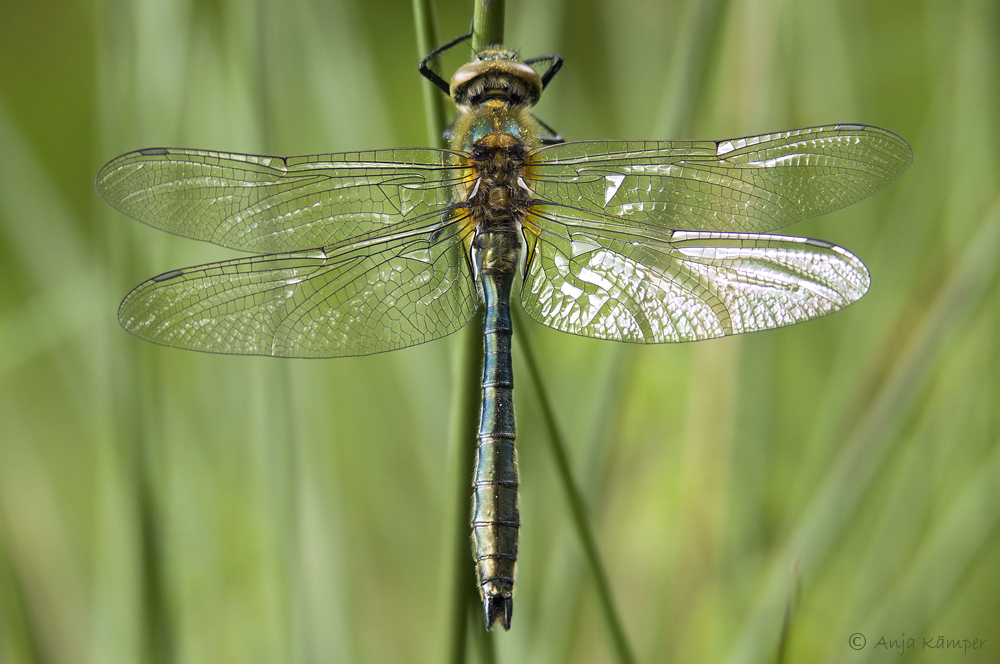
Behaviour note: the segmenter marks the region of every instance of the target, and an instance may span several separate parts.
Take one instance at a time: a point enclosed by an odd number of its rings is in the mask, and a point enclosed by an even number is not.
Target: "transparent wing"
[[[107,163],[98,174],[97,189],[102,197],[121,212],[158,229],[240,250],[263,254],[333,245],[347,238],[378,231],[406,219],[417,217],[447,204],[458,170],[449,166],[453,153],[432,149],[408,149],[304,156],[287,158],[178,149],[154,148],[127,153]]]
[[[688,142],[621,142],[591,141],[559,144],[536,151],[529,175],[533,189],[542,201],[565,204],[638,228],[730,232],[769,232],[811,216],[824,214],[862,200],[889,184],[905,171],[913,157],[908,144],[896,135],[880,128],[857,125],[840,125],[793,130],[731,140]]]
[[[773,328],[814,318],[844,307],[860,298],[869,288],[869,274],[860,260],[845,250],[825,242],[799,238],[751,234],[594,228],[584,218],[554,217],[558,210],[546,210],[546,217],[531,215],[524,227],[529,252],[521,299],[524,309],[534,320],[562,331],[595,338],[644,343],[691,341]]]
[[[402,348],[442,337],[464,327],[479,306],[476,291],[463,251],[462,229],[459,218],[442,225],[434,215],[395,226],[391,234],[371,234],[327,248],[249,257],[168,272],[138,285],[124,300],[118,312],[121,325],[141,338],[163,345],[211,352],[311,358],[364,355]]]

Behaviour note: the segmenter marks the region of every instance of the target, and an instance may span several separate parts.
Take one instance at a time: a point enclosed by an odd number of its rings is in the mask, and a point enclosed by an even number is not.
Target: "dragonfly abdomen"
[[[515,447],[516,434],[513,401],[513,379],[511,355],[512,328],[509,301],[514,272],[490,267],[499,254],[508,257],[500,263],[508,263],[510,250],[516,258],[517,235],[505,233],[486,233],[477,238],[475,258],[478,266],[486,307],[484,330],[484,360],[481,421],[477,439],[477,451],[472,518],[473,543],[479,584],[487,628],[498,621],[505,629],[509,629],[512,612],[512,596],[518,540],[519,518],[517,499],[518,477]]]

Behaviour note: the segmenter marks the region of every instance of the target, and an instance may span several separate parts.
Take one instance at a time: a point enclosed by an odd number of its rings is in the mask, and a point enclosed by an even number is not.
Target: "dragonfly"
[[[533,320],[566,333],[620,342],[653,343],[697,341],[789,325],[837,311],[863,297],[871,282],[865,265],[851,253],[826,241],[770,234],[797,221],[843,208],[876,193],[904,173],[912,158],[907,142],[883,128],[853,124],[820,126],[724,140],[688,141],[562,140],[532,112],[563,60],[557,55],[523,60],[500,45],[479,53],[447,82],[427,65],[434,56],[466,39],[467,35],[435,50],[419,66],[420,72],[453,99],[456,111],[447,149],[413,148],[283,157],[171,148],[142,149],[114,158],[99,171],[98,193],[119,211],[153,227],[254,255],[165,272],[138,285],[123,299],[117,317],[126,330],[148,341],[172,347],[217,353],[303,358],[361,356],[405,348],[453,334],[484,309],[482,404],[473,487],[471,528],[475,562],[486,627],[510,629],[519,526],[510,310],[512,294]]]

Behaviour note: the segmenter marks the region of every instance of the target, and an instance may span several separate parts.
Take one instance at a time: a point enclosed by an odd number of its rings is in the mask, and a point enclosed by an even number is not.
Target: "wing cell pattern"
[[[454,222],[434,231],[422,227],[387,237],[377,235],[327,250],[320,249],[255,256],[168,272],[138,285],[126,298],[118,311],[121,324],[136,335],[161,345],[220,353],[319,358],[365,355],[394,350],[443,337],[464,327],[478,309],[478,296],[466,262],[460,224]]]
[[[186,237],[254,253],[272,253],[330,246],[349,238],[389,229],[405,219],[420,217],[447,204],[460,171],[448,164],[455,163],[455,154],[437,149],[406,149],[293,157],[287,158],[193,150],[157,148],[127,153],[108,163],[98,174],[97,186],[102,197],[120,211],[150,226]]]
[[[528,242],[537,248],[524,280],[521,301],[526,312],[536,321],[565,332],[591,337],[641,343],[693,341],[773,328],[808,320],[842,308],[862,297],[869,287],[869,275],[862,262],[844,249],[817,240],[756,234],[739,234],[681,231],[639,235],[620,231],[595,234],[586,226],[570,226],[565,220],[562,235],[546,232],[534,238],[527,230]]]
[[[758,233],[773,231],[801,220],[837,210],[868,197],[896,179],[909,166],[912,156],[908,145],[898,136],[882,129],[855,125],[841,125],[794,130],[725,141],[659,142],[591,141],[559,144],[538,150],[532,170],[532,185],[541,201],[571,206],[633,226],[658,229]]]
[[[764,234],[805,218],[836,210],[871,195],[898,177],[911,163],[910,147],[892,132],[859,125],[835,125],[720,141],[668,142],[587,141],[542,147],[530,157],[524,180],[537,199],[522,223],[525,256],[521,298],[525,311],[537,321],[563,331],[597,338],[646,343],[704,339],[792,324],[837,310],[860,298],[870,285],[866,268],[853,254],[826,242]],[[466,155],[446,150],[406,149],[283,158],[204,151],[155,148],[129,153],[109,162],[98,174],[97,189],[116,208],[142,222],[173,233],[261,255],[168,272],[139,285],[121,304],[119,319],[131,332],[156,343],[213,352],[308,357],[363,355],[401,348],[448,335],[466,324],[480,304],[468,257],[473,229],[462,199],[472,175]]]

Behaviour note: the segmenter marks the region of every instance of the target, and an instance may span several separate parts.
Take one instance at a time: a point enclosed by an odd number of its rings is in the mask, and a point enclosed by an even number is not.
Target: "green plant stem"
[[[475,4],[473,27],[472,48],[474,53],[478,53],[491,46],[504,44],[505,0],[477,0]]]
[[[475,366],[481,362],[478,335],[466,328],[461,335],[460,351],[456,353],[455,377],[448,446],[455,454],[452,476],[454,514],[452,528],[451,563],[449,567],[453,571],[451,597],[451,615],[449,620],[450,662],[460,664],[466,660],[467,620],[467,606],[474,601],[472,579],[469,572],[468,513],[463,507],[469,500],[469,470],[474,462],[473,447],[467,443],[474,430],[477,399]],[[443,95],[433,84],[425,83],[422,88],[426,117],[427,139],[428,145],[441,145],[447,121]],[[422,58],[438,46],[431,0],[412,0],[419,52],[417,57]],[[430,65],[437,71],[438,65],[436,59]]]
[[[474,463],[476,420],[479,410],[479,371],[483,361],[483,321],[479,316],[463,331],[455,368],[455,389],[452,407],[452,422],[449,434],[449,449],[457,451],[453,475],[453,489],[454,513],[452,555],[453,583],[451,609],[451,652],[449,661],[455,664],[466,662],[467,627],[469,623],[470,607],[475,608],[478,600],[475,588],[472,559],[470,552],[469,525],[470,476]]]
[[[574,528],[580,540],[586,562],[595,585],[599,602],[618,662],[625,663],[634,661],[620,618],[615,610],[610,590],[596,544],[596,540],[590,527],[582,494],[574,482],[570,468],[563,435],[557,424],[528,335],[523,332],[516,337],[524,357],[529,376],[537,395],[537,400],[548,435],[549,446],[554,458],[560,483],[567,499]],[[511,307],[516,328],[523,331],[525,327],[520,309]]]
[[[428,145],[443,145],[443,133],[447,123],[447,116],[445,108],[445,98],[435,86],[427,81],[421,86],[425,112]],[[439,38],[436,30],[431,0],[413,0],[413,9],[416,32],[418,52],[418,59],[421,59],[438,46]],[[430,65],[436,70],[440,67],[436,58]]]
[[[488,45],[502,43],[504,38],[505,6],[504,0],[476,0],[474,7],[473,32],[471,43],[473,54],[480,52]],[[483,321],[482,317],[477,315],[474,335],[470,330],[465,357],[470,359],[475,351],[475,361],[469,361],[463,372],[465,377],[460,388],[468,395],[480,395],[481,371],[484,362]],[[496,661],[495,641],[485,630],[477,629],[472,633],[479,646],[479,652],[481,660],[488,663]],[[470,443],[475,440],[475,433],[478,429],[477,419],[480,412],[480,401],[470,396],[471,404],[464,409],[471,425],[465,428],[468,433]],[[468,453],[468,461],[464,467],[466,471],[465,499],[467,503],[470,496],[469,475],[475,462],[473,446],[466,442],[465,447]],[[470,615],[480,615],[478,604],[478,597],[470,592],[467,596],[472,599],[465,604],[470,608]],[[468,520],[466,520],[465,553],[467,564],[467,569],[471,569],[469,558]]]
[[[483,321],[478,315],[475,322],[464,330],[456,361],[455,388],[448,448],[456,451],[453,488],[455,521],[453,525],[452,566],[454,571],[450,622],[451,642],[449,661],[459,664],[467,660],[466,647],[470,615],[478,614],[469,539],[469,515],[466,507],[470,497],[470,474],[474,464],[474,442],[480,405],[479,398],[480,372],[483,362]],[[444,98],[431,84],[423,86],[429,144],[440,144],[447,121]],[[434,23],[431,0],[412,0],[421,58],[439,45]],[[503,39],[503,2],[493,3],[477,2],[475,12],[478,26],[482,20],[484,34]],[[481,630],[477,632],[481,656],[488,661],[495,659],[491,643]]]

